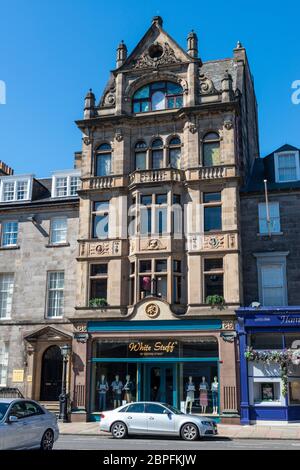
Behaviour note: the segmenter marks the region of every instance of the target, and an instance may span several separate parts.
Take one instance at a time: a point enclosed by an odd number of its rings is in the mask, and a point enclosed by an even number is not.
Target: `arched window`
[[[111,147],[109,144],[105,143],[99,146],[96,150],[95,165],[95,176],[107,176],[111,174]]]
[[[218,134],[214,132],[209,132],[211,133],[206,134],[203,140],[203,165],[206,166],[213,166],[220,165],[220,138]]]
[[[164,167],[163,148],[163,143],[161,139],[156,139],[152,142],[151,151],[151,165],[152,169],[159,169]]]
[[[180,85],[172,82],[167,82],[161,81],[152,83],[141,88],[133,95],[133,112],[136,113],[159,110],[179,108],[183,106],[183,90]]]
[[[147,167],[147,162],[146,164],[147,158],[147,146],[145,142],[144,141],[140,141],[136,143],[135,148],[135,170],[145,170]]]
[[[181,142],[180,138],[176,136],[171,139],[169,143],[169,163],[171,168],[173,168],[180,169],[181,165]]]

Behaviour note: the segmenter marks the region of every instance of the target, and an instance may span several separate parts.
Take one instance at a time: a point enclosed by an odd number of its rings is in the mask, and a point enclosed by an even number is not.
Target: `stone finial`
[[[241,42],[239,41],[238,41],[236,46],[236,50],[237,49],[243,48],[243,46]]]
[[[193,29],[188,35],[187,40],[187,51],[190,56],[195,58],[198,57],[198,38],[196,33],[195,33]]]
[[[163,23],[163,20],[161,16],[154,16],[152,19],[152,24],[154,24],[158,26],[162,27]]]
[[[117,49],[117,54],[116,67],[118,68],[124,64],[127,58],[127,47],[123,40],[122,40]]]
[[[84,118],[87,119],[93,117],[95,108],[95,96],[91,89],[90,89],[87,94],[84,101]]]
[[[232,77],[229,73],[227,69],[222,80],[222,101],[227,102],[232,100],[233,96],[233,81]]]

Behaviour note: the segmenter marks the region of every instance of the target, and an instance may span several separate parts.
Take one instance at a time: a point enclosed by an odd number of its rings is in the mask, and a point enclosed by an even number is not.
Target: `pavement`
[[[300,424],[274,425],[251,425],[247,426],[218,424],[218,429],[219,437],[233,439],[261,439],[296,440],[300,440]],[[93,422],[91,423],[59,423],[60,434],[63,435],[101,436],[108,437],[108,434],[100,431],[98,422]]]

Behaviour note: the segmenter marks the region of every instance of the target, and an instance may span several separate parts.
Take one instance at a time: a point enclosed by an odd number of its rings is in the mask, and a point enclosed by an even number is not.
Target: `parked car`
[[[183,440],[192,441],[204,436],[213,435],[217,435],[217,426],[215,421],[211,418],[185,414],[174,407],[163,403],[153,402],[136,402],[119,407],[111,411],[102,412],[100,416],[100,430],[111,433],[114,438],[121,439],[127,437],[127,435],[143,435],[180,436]]]
[[[38,448],[42,450],[51,450],[55,441],[58,439],[59,431],[56,416],[48,411],[35,401],[27,399],[3,398],[0,401],[0,450],[29,449]]]

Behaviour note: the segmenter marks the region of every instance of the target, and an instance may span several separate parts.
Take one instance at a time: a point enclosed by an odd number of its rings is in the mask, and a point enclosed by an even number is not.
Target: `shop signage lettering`
[[[282,324],[287,324],[300,325],[300,317],[282,316],[280,318]]]
[[[135,341],[137,342],[132,342],[128,344],[128,349],[129,355],[140,356],[166,356],[175,355],[178,351],[178,341],[171,341],[167,342],[157,341],[153,342],[153,341],[144,342],[140,341]]]

